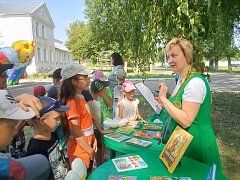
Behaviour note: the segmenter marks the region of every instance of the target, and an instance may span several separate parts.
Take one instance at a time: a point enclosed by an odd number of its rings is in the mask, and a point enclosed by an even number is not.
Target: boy
[[[56,101],[55,99],[48,97],[39,97],[40,102],[41,102],[43,107],[40,111],[40,118],[36,118],[36,117],[31,120],[32,125],[33,124],[35,132],[35,136],[30,139],[26,155],[41,154],[48,158],[49,160],[52,171],[50,174],[50,179],[64,179],[67,173],[67,167],[66,169],[67,164],[63,161],[65,160],[60,151],[60,148],[58,142],[57,135],[55,132],[57,126],[60,120],[61,112],[64,112],[71,109],[70,108],[69,106],[62,106],[60,102],[61,101]]]
[[[9,154],[4,153],[0,153],[0,179],[47,179],[49,175],[49,164],[47,160],[44,156],[40,155],[36,155],[23,158],[15,159],[10,157]],[[35,116],[35,114],[31,108],[28,108],[27,111],[22,110],[7,90],[0,90],[0,130],[1,134],[0,143],[0,151],[3,151],[11,142],[15,133],[15,126],[20,122],[31,118]]]
[[[49,75],[49,77],[52,77],[53,81],[53,85],[51,87],[48,92],[48,97],[49,97],[53,98],[57,100],[58,98],[58,94],[59,88],[61,81],[62,78],[61,74],[61,70],[63,69],[59,68],[55,70],[52,75]]]
[[[102,127],[102,122],[106,120],[109,120],[111,115],[110,116],[109,107],[104,101],[99,100],[104,96],[106,96],[106,93],[105,88],[109,86],[109,81],[102,81],[98,79],[93,80],[90,85],[90,90],[93,96],[94,118],[94,125],[95,125],[97,129],[94,130],[95,137],[97,138],[98,142],[98,149],[95,159],[96,157],[97,166],[99,166],[102,162],[103,149],[102,145],[103,146],[101,134],[111,133],[113,131],[108,130],[104,130]]]
[[[114,87],[113,100],[113,113],[114,117],[117,117],[116,110],[118,109],[117,105],[119,101],[123,98],[124,98],[124,96],[122,92],[122,85],[125,81],[126,77],[126,73],[124,69],[119,69],[116,73],[116,79],[118,83],[118,85]]]

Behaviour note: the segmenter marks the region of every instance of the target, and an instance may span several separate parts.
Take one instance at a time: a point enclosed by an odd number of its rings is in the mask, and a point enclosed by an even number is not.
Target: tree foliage
[[[158,55],[162,50],[166,42],[175,37],[182,37],[188,39],[193,43],[195,51],[194,62],[197,64],[202,62],[204,57],[214,62],[223,57],[232,57],[233,42],[234,38],[234,29],[238,31],[236,27],[240,20],[240,1],[238,0],[172,0],[119,0],[85,0],[86,6],[86,15],[88,19],[88,24],[86,26],[89,32],[87,33],[88,41],[82,40],[82,36],[73,34],[75,28],[82,32],[76,26],[81,27],[81,23],[76,22],[72,23],[68,32],[70,38],[67,44],[71,44],[71,49],[78,54],[77,58],[84,58],[93,56],[99,52],[108,50],[115,51],[119,51],[123,56],[128,65],[138,67],[140,71],[144,71],[146,66],[158,60]],[[87,54],[87,50],[92,53]],[[73,40],[76,38],[80,40]]]

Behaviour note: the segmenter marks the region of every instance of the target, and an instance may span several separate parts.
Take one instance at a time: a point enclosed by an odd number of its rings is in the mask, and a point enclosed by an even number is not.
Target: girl
[[[90,80],[88,76],[92,73],[80,64],[73,64],[63,67],[61,74],[63,81],[60,90],[60,99],[64,105],[65,104],[72,109],[65,113],[68,121],[69,132],[69,136],[67,144],[67,148],[70,164],[76,157],[81,158],[84,162],[87,168],[91,167],[90,166],[90,161],[94,156],[97,150],[97,143],[94,135],[92,119],[89,109],[83,96],[79,94],[84,90],[87,90],[90,84]]]
[[[136,119],[140,119],[145,123],[147,123],[142,117],[139,112],[138,108],[139,100],[136,98],[134,98],[135,90],[136,89],[133,83],[129,81],[125,81],[122,86],[122,90],[125,97],[125,98],[119,101],[118,106],[118,117],[121,118],[126,118],[128,121],[128,125],[136,125],[137,123]]]

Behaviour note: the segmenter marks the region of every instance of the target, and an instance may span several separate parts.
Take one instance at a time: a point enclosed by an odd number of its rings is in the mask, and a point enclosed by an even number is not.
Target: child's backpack
[[[0,179],[13,179],[24,180],[26,175],[26,170],[24,166],[19,162],[15,161],[11,159],[0,158]]]

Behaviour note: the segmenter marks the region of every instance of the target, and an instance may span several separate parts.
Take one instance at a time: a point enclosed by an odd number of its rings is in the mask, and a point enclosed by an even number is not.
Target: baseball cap
[[[99,92],[105,87],[109,86],[110,82],[109,84],[109,81],[102,81],[98,79],[97,79],[93,81],[92,81],[90,85],[90,91],[94,94]]]
[[[67,65],[62,68],[61,75],[63,80],[69,79],[70,78],[78,74],[83,75],[88,75],[92,74],[93,71],[86,69],[83,65],[79,64],[70,64],[68,65]]]
[[[40,111],[40,116],[42,116],[48,112],[51,111],[67,111],[71,109],[70,106],[65,106],[61,104],[61,102],[49,97],[45,96],[41,96],[40,98],[39,96],[39,99],[42,105],[42,109]]]
[[[56,69],[53,73],[54,74],[51,74],[48,76],[54,78],[58,79],[62,79],[61,72],[62,68],[60,68]]]
[[[106,78],[104,74],[101,70],[94,70],[93,75],[93,80],[100,79],[98,80],[105,81],[106,79]]]
[[[0,100],[1,98],[0,105],[0,119],[4,119],[19,120],[17,121],[23,120],[30,119],[34,117],[35,115],[34,111],[29,107],[28,106],[27,111],[21,109],[20,107],[10,93],[6,90],[0,90]]]
[[[127,81],[123,83],[122,87],[122,91],[127,92],[129,92],[136,89],[134,85],[131,81]]]
[[[124,80],[126,77],[126,73],[124,69],[119,69],[116,73],[116,77],[119,79]]]
[[[6,70],[10,69],[15,65],[11,64],[1,64],[0,62],[0,74],[5,72]]]
[[[44,96],[46,94],[46,90],[44,86],[40,85],[39,86],[35,86],[33,89],[33,92],[35,97]]]

